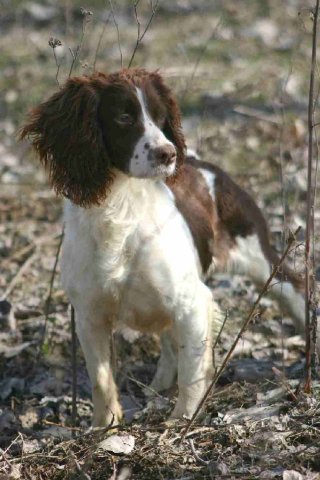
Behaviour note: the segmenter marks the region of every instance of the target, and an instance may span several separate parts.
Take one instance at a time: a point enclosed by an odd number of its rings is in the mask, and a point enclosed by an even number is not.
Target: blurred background
[[[306,186],[304,166],[306,158],[306,117],[309,80],[312,23],[308,9],[314,2],[305,0],[290,0],[283,2],[272,0],[206,0],[154,1],[141,0],[137,6],[138,19],[141,24],[140,36],[155,12],[152,21],[134,57],[132,65],[160,70],[179,98],[184,120],[184,126],[189,146],[197,150],[205,159],[216,162],[259,194],[258,200],[264,205],[276,224],[272,228],[282,230],[283,216],[289,216],[291,228],[303,223],[300,206]],[[71,75],[89,74],[94,70],[111,72],[129,64],[137,39],[137,25],[133,2],[126,0],[92,0],[86,5],[79,0],[37,1],[2,0],[0,16],[1,39],[0,118],[0,148],[1,158],[0,175],[2,196],[31,194],[43,184],[43,173],[33,161],[28,145],[17,143],[16,132],[26,116],[28,109],[47,98]],[[52,49],[48,44],[49,38],[58,39],[61,46]],[[10,210],[14,216],[14,204]]]
[[[167,0],[141,0],[136,4],[128,0],[92,0],[85,6],[81,0],[36,1],[2,0],[0,15],[1,40],[0,51],[0,258],[4,260],[0,282],[0,289],[5,292],[25,256],[11,263],[11,258],[38,236],[54,236],[59,231],[62,204],[47,187],[46,178],[27,142],[18,143],[16,135],[30,108],[49,97],[71,75],[91,74],[94,70],[110,72],[130,64],[151,69],[159,69],[178,97],[183,116],[183,124],[189,148],[194,149],[205,160],[214,162],[229,172],[239,183],[250,191],[268,218],[275,246],[281,250],[289,228],[294,231],[298,225],[305,226],[307,135],[307,116],[312,24],[309,8],[314,4],[311,0],[289,0],[285,2],[274,0],[181,0],[174,2]],[[34,287],[44,295],[48,287],[47,280],[55,260],[53,255],[56,239],[42,243],[43,254],[35,258],[28,273],[28,281],[21,292],[20,281],[11,292],[13,302],[34,298]],[[132,59],[137,41],[139,21],[141,40]],[[318,225],[319,210],[314,214]],[[316,231],[315,245],[319,244]]]
[[[7,444],[20,427],[27,408],[40,409],[39,398],[49,394],[59,397],[70,394],[70,335],[67,300],[61,290],[58,273],[50,288],[62,224],[62,200],[55,197],[47,185],[46,178],[27,142],[18,142],[16,134],[30,108],[49,97],[71,75],[87,75],[94,71],[111,72],[130,65],[159,70],[177,95],[181,107],[187,144],[205,160],[218,164],[253,195],[267,218],[275,247],[281,252],[289,231],[302,225],[301,242],[304,238],[306,202],[307,119],[312,23],[309,10],[315,2],[308,0],[160,0],[133,2],[129,0],[43,0],[39,1],[1,0],[0,5],[0,272],[0,297],[8,303],[1,303],[0,319],[3,325],[0,341],[2,384],[0,424],[5,432],[0,443]],[[286,345],[282,337],[293,333],[292,324],[269,298],[262,302],[262,313],[236,353],[241,359],[273,361],[288,365],[300,360],[303,343],[300,338]],[[225,352],[257,292],[246,279],[222,277],[211,280],[215,295],[224,310],[231,312],[232,320],[222,337],[220,351]],[[123,371],[144,381],[150,379],[158,353],[157,339],[145,339],[120,346],[119,362]],[[90,414],[90,388],[80,352],[79,374],[80,424],[88,425]],[[70,421],[66,400],[59,400],[49,408],[47,418],[60,423]],[[292,257],[293,265],[300,270],[304,250],[301,244]],[[122,392],[128,411],[137,409],[130,402],[125,380],[121,377]],[[319,255],[319,208],[315,208],[315,248]],[[140,23],[140,36],[148,27],[132,59]],[[13,395],[25,403],[12,408]],[[40,428],[38,412],[30,423]],[[13,335],[8,324],[17,325],[17,333]],[[49,427],[41,424],[43,431],[49,432]],[[39,363],[37,354],[40,350],[42,357]]]

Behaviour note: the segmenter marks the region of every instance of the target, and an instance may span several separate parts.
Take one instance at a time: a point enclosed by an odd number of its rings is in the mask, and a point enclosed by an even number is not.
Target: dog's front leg
[[[179,418],[184,417],[191,418],[202,398],[213,374],[212,357],[212,324],[215,320],[214,316],[215,312],[211,293],[205,285],[201,284],[197,289],[191,304],[188,304],[178,312],[176,320],[176,325],[178,345],[178,381],[179,393],[177,402],[171,416],[174,418]],[[216,319],[220,321],[219,314]]]
[[[92,310],[91,315],[87,314],[80,310],[76,314],[76,324],[78,337],[83,350],[92,387],[93,411],[93,426],[104,426],[112,424],[114,425],[118,424],[122,417],[122,411],[118,399],[117,389],[113,377],[111,365],[111,324],[108,324],[105,317],[95,315]]]

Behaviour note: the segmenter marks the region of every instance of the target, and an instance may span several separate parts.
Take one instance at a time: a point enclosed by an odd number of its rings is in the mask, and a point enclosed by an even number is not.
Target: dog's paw
[[[123,417],[123,413],[121,405],[117,402],[111,407],[107,408],[105,412],[99,412],[94,415],[92,423],[93,427],[111,427],[116,426],[120,424]]]

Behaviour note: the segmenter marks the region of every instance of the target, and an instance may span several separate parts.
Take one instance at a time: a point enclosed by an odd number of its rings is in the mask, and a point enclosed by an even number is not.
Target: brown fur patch
[[[201,173],[190,165],[186,164],[182,167],[179,181],[169,186],[174,194],[177,207],[185,219],[191,231],[195,245],[197,249],[203,272],[205,273],[211,265],[214,247],[214,242],[216,226],[218,220],[215,203],[213,202],[209,192],[208,187]]]
[[[226,269],[228,262],[230,249],[234,247],[236,237],[246,237],[253,234],[258,236],[263,253],[271,266],[279,263],[279,256],[270,244],[268,227],[261,211],[248,193],[241,188],[223,171],[218,167],[212,164],[188,158],[181,171],[181,175],[178,183],[170,187],[174,194],[177,207],[185,219],[190,229],[201,262],[203,273],[207,272],[213,257],[219,270]],[[303,286],[303,279],[285,264],[277,276],[278,280],[289,280],[297,290],[301,290]],[[205,169],[215,175],[215,183],[213,187],[215,194],[215,201],[211,196],[206,182],[201,173],[197,171],[198,168]]]
[[[97,73],[88,77],[75,77],[68,80],[62,89],[57,92],[45,102],[31,111],[28,123],[20,131],[20,138],[30,137],[33,146],[38,154],[40,160],[48,170],[51,183],[56,192],[69,198],[76,204],[86,208],[101,203],[106,197],[113,180],[111,169],[112,165],[102,135],[103,127],[99,124],[98,113],[101,91],[111,85],[133,85],[143,88],[149,81],[153,84],[165,107],[166,115],[163,131],[167,138],[173,142],[177,151],[177,163],[176,174],[167,181],[172,183],[179,174],[180,167],[184,160],[184,151],[185,145],[181,127],[181,119],[178,105],[171,91],[164,83],[160,74],[156,72],[150,73],[142,69],[125,69],[120,72],[108,75]]]
[[[94,80],[84,77],[79,77],[68,80],[63,88],[46,101],[31,111],[29,121],[23,128],[20,133],[21,138],[29,137],[41,161],[48,170],[51,183],[56,192],[69,198],[75,203],[84,207],[94,204],[99,204],[105,197],[107,188],[112,183],[112,176],[110,170],[110,162],[104,146],[101,131],[98,124],[97,113],[99,100],[95,83],[103,83],[107,80],[103,77]]]

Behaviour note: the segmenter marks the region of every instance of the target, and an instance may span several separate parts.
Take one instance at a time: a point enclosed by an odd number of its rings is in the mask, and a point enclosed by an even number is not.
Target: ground
[[[71,390],[72,376],[70,318],[68,302],[60,286],[59,272],[53,277],[62,226],[62,202],[50,191],[44,175],[27,143],[18,143],[16,136],[28,109],[50,95],[70,75],[89,73],[94,69],[111,72],[129,63],[137,39],[137,27],[132,2],[123,0],[114,3],[92,0],[85,5],[76,0],[13,1],[2,1],[0,16],[1,35],[0,120],[0,296],[0,373],[0,479],[156,479],[255,478],[320,479],[320,384],[314,379],[312,396],[303,394],[304,340],[294,334],[291,319],[268,297],[263,299],[253,324],[242,337],[227,368],[186,438],[181,441],[185,422],[172,424],[166,421],[176,393],[170,391],[148,403],[141,390],[152,378],[159,352],[158,338],[142,336],[132,343],[116,336],[115,368],[126,420],[116,432],[111,428],[96,432],[89,431],[91,412],[90,387],[80,347],[77,351],[77,427],[71,423]],[[307,115],[312,24],[308,10],[314,1],[188,0],[160,0],[157,12],[133,60],[133,65],[160,70],[177,95],[182,109],[184,128],[189,145],[206,160],[216,163],[230,173],[237,182],[251,192],[267,218],[275,247],[282,252],[289,232],[301,225],[302,229],[290,260],[295,269],[302,269],[306,201]],[[209,280],[214,296],[229,317],[216,350],[217,364],[221,363],[257,295],[257,291],[246,278],[221,276]],[[142,34],[150,16],[150,2],[140,0],[138,11]],[[315,248],[319,256],[319,208],[315,208]],[[50,37],[59,39],[63,45],[54,49],[47,44]]]

